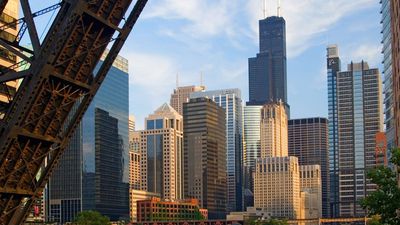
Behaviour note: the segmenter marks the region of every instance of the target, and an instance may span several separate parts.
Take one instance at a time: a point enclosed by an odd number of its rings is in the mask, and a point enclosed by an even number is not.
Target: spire
[[[263,12],[264,18],[263,19],[267,18],[267,0],[262,1],[264,2],[263,7]]]
[[[281,12],[281,0],[278,0],[277,12],[277,16],[280,17],[281,15],[280,16]]]

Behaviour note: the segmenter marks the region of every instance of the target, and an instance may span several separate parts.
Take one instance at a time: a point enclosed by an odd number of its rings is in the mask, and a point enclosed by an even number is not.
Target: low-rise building
[[[261,208],[251,207],[247,207],[247,210],[243,212],[231,212],[231,213],[227,215],[227,220],[230,221],[241,221],[260,220],[265,220],[271,218],[271,213],[268,212]]]
[[[130,218],[132,222],[136,222],[137,220],[137,201],[146,200],[146,199],[150,199],[153,197],[160,197],[160,194],[156,193],[149,192],[140,190],[130,189]]]
[[[208,219],[207,209],[201,209],[199,206],[199,201],[196,199],[191,199],[175,201],[164,201],[157,197],[153,197],[150,199],[137,201],[137,222],[162,221],[169,221],[192,220],[204,220]]]

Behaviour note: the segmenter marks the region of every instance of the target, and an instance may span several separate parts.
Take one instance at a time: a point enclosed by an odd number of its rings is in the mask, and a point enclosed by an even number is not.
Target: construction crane
[[[53,170],[58,162],[76,127],[97,91],[146,4],[148,0],[137,0],[132,10],[127,12],[133,0],[64,0],[57,6],[58,12],[43,41],[39,39],[33,18],[48,11],[44,10],[39,13],[32,13],[28,0],[19,0],[24,17],[0,28],[5,29],[13,23],[20,23],[20,30],[15,40],[7,39],[0,35],[0,48],[7,50],[21,59],[18,63],[7,68],[0,68],[0,84],[5,84],[10,81],[21,80],[19,87],[13,92],[8,93],[8,102],[1,107],[2,118],[0,122],[0,225],[14,225],[23,223],[33,203],[41,194]],[[24,34],[26,29],[32,44],[32,49],[27,49],[20,45],[21,38]],[[94,69],[107,46],[111,49],[96,74]],[[3,10],[8,0],[0,0],[0,14]]]

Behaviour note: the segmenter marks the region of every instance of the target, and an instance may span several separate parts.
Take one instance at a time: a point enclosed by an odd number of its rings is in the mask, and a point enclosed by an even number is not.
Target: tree
[[[110,223],[110,221],[108,217],[102,215],[98,212],[89,210],[90,211],[83,211],[79,213],[78,214],[75,220],[75,224],[80,225],[109,225]]]
[[[271,219],[267,219],[269,220],[251,220],[246,222],[250,225],[288,225],[287,221],[285,220]]]
[[[377,185],[377,190],[373,192],[361,201],[361,206],[368,211],[369,216],[379,215],[380,219],[378,220],[381,224],[388,225],[396,225],[400,224],[400,218],[398,215],[400,208],[400,189],[398,186],[396,173],[389,168],[382,166],[380,166],[375,169],[371,170],[368,174],[368,178],[370,178],[372,182]],[[400,168],[400,149],[392,149],[392,155],[391,162],[398,168]]]

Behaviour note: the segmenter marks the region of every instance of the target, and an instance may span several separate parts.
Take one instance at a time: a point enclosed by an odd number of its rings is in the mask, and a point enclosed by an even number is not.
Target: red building
[[[165,221],[195,220],[206,220],[208,217],[208,213],[207,209],[201,209],[199,206],[199,201],[196,199],[190,199],[178,201],[163,201],[159,198],[154,197],[147,200],[143,200],[137,201],[137,222]]]

